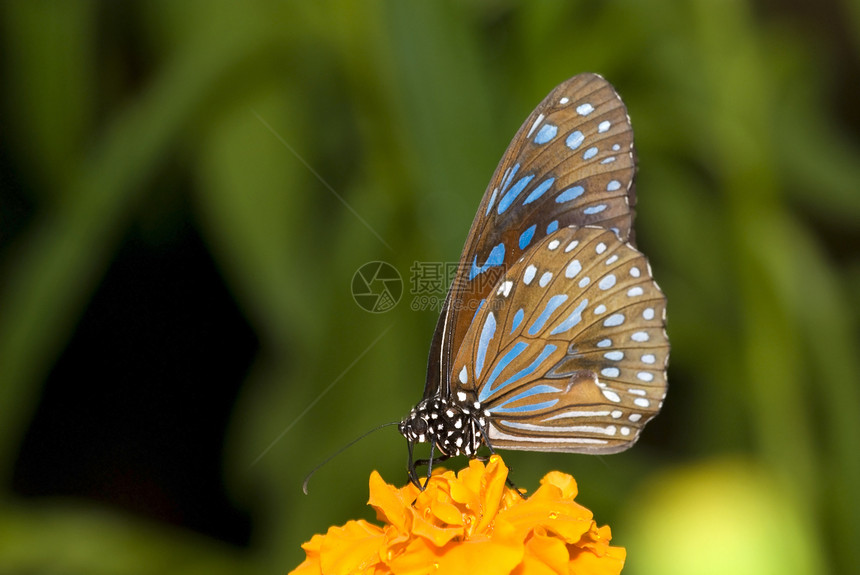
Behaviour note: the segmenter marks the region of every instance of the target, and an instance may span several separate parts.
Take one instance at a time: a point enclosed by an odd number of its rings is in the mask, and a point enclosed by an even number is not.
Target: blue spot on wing
[[[556,136],[557,132],[557,127],[553,125],[549,124],[544,124],[541,128],[536,135],[534,140],[536,144],[544,144],[552,140]]]
[[[550,234],[557,230],[559,226],[559,224],[558,220],[555,220],[549,224],[547,228],[547,234]]]
[[[551,187],[554,182],[554,178],[548,178],[542,182],[530,193],[524,201],[523,204],[526,205],[539,198]]]
[[[576,325],[581,321],[581,315],[588,303],[588,299],[584,299],[573,311],[568,317],[550,332],[550,335],[556,335],[564,332],[570,329]]]
[[[520,354],[522,350],[517,351],[516,355],[507,360],[509,354],[510,355],[522,344],[524,349],[529,345],[523,342],[518,342],[512,349],[499,363],[485,386],[481,390],[479,396],[479,401],[483,403],[486,399],[503,390],[509,385],[529,376],[537,370],[540,366],[558,347],[552,344],[547,344],[539,355],[529,366],[517,373],[501,384],[496,389],[492,389],[492,384],[501,372],[514,358]]]
[[[511,413],[532,411],[536,411],[553,405],[559,401],[557,399],[537,404],[533,404],[514,407],[504,407],[510,404],[531,396],[539,394],[554,393],[560,393],[559,389],[549,385],[541,384],[533,387],[505,401],[498,406],[488,409],[492,413]]]
[[[491,389],[492,385],[504,369],[528,347],[528,343],[520,341],[515,344],[499,361],[496,367],[490,375],[487,382],[483,388],[479,397],[479,401],[484,401],[493,391]]]
[[[512,408],[505,408],[499,407],[488,409],[492,413],[518,413],[536,411],[549,408],[558,403],[558,399],[552,399],[554,400]]]
[[[481,299],[473,317],[472,322],[474,322],[474,321],[484,304],[486,300],[485,299]]]
[[[497,213],[501,214],[515,201],[517,197],[531,181],[534,177],[534,174],[530,174],[519,179],[507,192],[500,200],[497,209]]]
[[[556,197],[555,201],[558,203],[563,203],[577,198],[581,196],[584,192],[584,187],[578,185],[567,189]]]
[[[521,235],[519,239],[519,246],[520,250],[524,250],[528,246],[532,239],[536,230],[536,223],[524,231]]]
[[[500,190],[503,194],[504,192],[518,170],[521,164],[517,163],[512,167],[510,167],[506,170]]]
[[[575,150],[581,145],[584,140],[584,136],[581,131],[578,130],[571,133],[566,139],[566,144],[570,149]]]
[[[471,280],[481,273],[492,267],[501,265],[504,261],[505,251],[505,247],[504,243],[500,243],[492,249],[484,265],[479,267],[477,264],[477,255],[475,255],[470,272],[469,280]]]
[[[554,296],[549,299],[545,308],[543,311],[528,330],[528,334],[533,336],[538,334],[544,326],[553,312],[567,300],[568,296],[565,294],[560,294]]]
[[[522,321],[524,317],[524,309],[520,308],[515,314],[512,324],[511,335],[516,330]]]
[[[487,348],[495,333],[496,323],[494,314],[490,312],[487,317],[483,326],[479,339],[475,369],[476,377],[480,377],[485,361]]]
[[[498,192],[498,188],[494,188],[492,195],[489,202],[485,213],[485,216],[489,214],[493,206]]]

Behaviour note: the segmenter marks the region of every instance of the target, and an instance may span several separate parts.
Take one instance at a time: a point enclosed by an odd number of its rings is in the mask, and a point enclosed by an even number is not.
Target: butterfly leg
[[[432,468],[434,460],[435,442],[431,441],[430,444],[430,456],[427,462],[427,477],[423,487],[421,487],[422,492],[429,483],[429,481],[432,475]]]
[[[426,487],[427,483],[432,475],[432,464],[444,461],[450,458],[450,456],[444,454],[438,457],[434,457],[435,445],[431,445],[431,458],[427,459],[412,460],[412,450],[410,444],[409,455],[409,474],[410,482],[421,490],[423,491]],[[425,481],[422,483],[418,477],[416,470],[417,467],[423,466],[427,464],[428,468],[427,475]]]
[[[422,463],[419,459],[417,462],[413,460],[413,443],[410,441],[407,442],[408,452],[408,473],[411,484],[412,482],[417,488],[424,490],[422,488],[416,472],[416,466]]]

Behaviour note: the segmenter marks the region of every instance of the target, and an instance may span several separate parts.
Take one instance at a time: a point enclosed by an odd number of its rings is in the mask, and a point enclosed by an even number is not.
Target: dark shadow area
[[[232,300],[184,207],[172,225],[155,228],[155,239],[137,224],[129,233],[84,314],[71,341],[50,374],[38,410],[19,453],[14,478],[14,491],[27,497],[65,496],[91,499],[157,520],[179,525],[237,545],[247,545],[250,534],[250,517],[229,500],[222,481],[222,446],[233,403],[256,352],[258,341]]]

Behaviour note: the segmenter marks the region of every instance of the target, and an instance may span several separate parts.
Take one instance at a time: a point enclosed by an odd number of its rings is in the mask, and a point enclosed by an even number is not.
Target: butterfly
[[[437,449],[439,460],[458,455],[476,457],[479,447],[595,454],[620,452],[635,444],[644,425],[659,412],[665,395],[669,344],[666,332],[666,298],[653,279],[647,258],[636,249],[633,234],[636,160],[632,129],[625,105],[611,85],[598,74],[580,74],[561,83],[544,99],[520,127],[503,156],[479,205],[432,339],[423,399],[399,424],[399,432],[408,440],[410,480],[421,488],[413,459],[413,444],[429,442],[428,479]]]

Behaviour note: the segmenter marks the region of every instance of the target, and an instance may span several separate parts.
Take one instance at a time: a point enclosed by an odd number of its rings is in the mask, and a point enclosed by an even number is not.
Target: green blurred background
[[[350,297],[352,274],[367,261],[387,260],[407,279],[412,262],[456,262],[479,199],[506,145],[528,113],[556,84],[581,71],[600,72],[615,85],[629,106],[639,155],[637,236],[668,299],[672,354],[668,401],[634,450],[608,457],[507,453],[517,484],[532,490],[551,468],[575,474],[582,502],[613,528],[614,542],[628,548],[627,573],[848,573],[860,566],[860,388],[860,140],[860,1],[846,0],[641,2],[536,1],[106,2],[5,0],[2,4],[2,128],[0,172],[0,573],[285,573],[302,560],[301,542],[351,518],[373,517],[366,505],[368,473],[377,468],[389,482],[404,483],[404,440],[391,427],[368,438],[318,473],[304,497],[300,480],[322,458],[374,425],[401,418],[420,397],[436,310],[412,311],[410,293],[389,313],[367,314]]]

